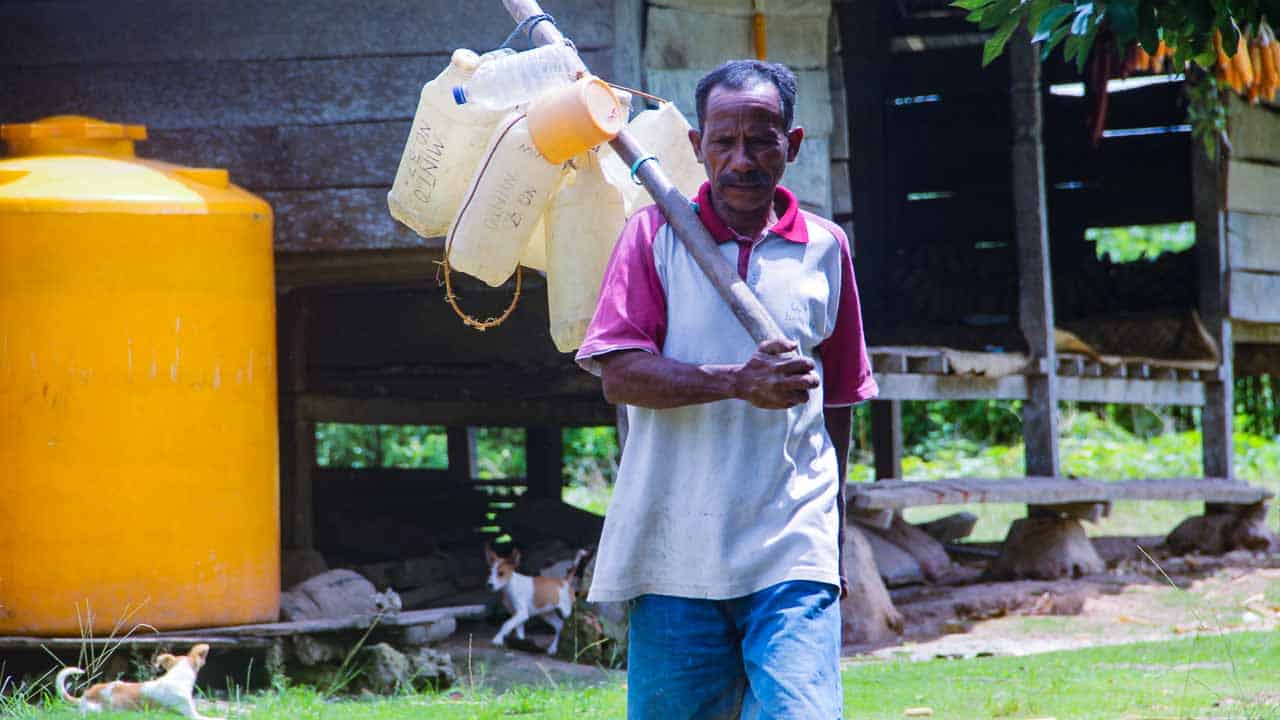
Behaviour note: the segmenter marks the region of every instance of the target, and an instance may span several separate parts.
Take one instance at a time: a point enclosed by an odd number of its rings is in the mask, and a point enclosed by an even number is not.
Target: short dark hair
[[[758,82],[770,82],[777,88],[781,103],[785,129],[790,129],[794,116],[794,110],[797,91],[797,80],[795,74],[786,65],[756,60],[733,60],[725,63],[711,71],[700,80],[695,91],[696,110],[699,129],[703,129],[708,96],[715,87],[720,86],[736,90],[744,89]]]

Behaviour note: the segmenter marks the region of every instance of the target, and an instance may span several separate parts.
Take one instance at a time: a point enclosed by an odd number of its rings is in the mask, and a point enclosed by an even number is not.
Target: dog
[[[526,575],[516,572],[520,559],[519,550],[515,550],[507,557],[498,556],[487,542],[483,548],[490,572],[487,583],[490,589],[502,593],[502,599],[511,616],[502,626],[492,640],[493,645],[502,646],[508,634],[514,631],[518,639],[525,640],[524,625],[531,617],[540,617],[554,628],[554,637],[546,651],[550,656],[556,653],[564,621],[571,615],[575,598],[575,582],[582,560],[590,554],[588,550],[579,550],[567,575],[563,578]]]
[[[161,708],[173,710],[188,718],[211,720],[198,712],[193,701],[193,694],[196,675],[206,662],[210,646],[203,643],[193,646],[186,655],[176,656],[167,653],[159,655],[154,662],[155,666],[165,671],[161,677],[143,682],[115,681],[91,685],[79,699],[71,695],[65,686],[68,677],[84,674],[84,670],[76,667],[65,667],[55,676],[55,683],[60,695],[68,702],[78,706],[82,713],[99,712],[109,710],[132,711]]]

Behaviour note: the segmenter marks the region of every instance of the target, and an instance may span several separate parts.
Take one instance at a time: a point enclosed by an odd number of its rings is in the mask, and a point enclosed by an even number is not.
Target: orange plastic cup
[[[614,138],[625,125],[627,114],[611,87],[598,77],[587,75],[569,85],[549,91],[535,99],[528,108],[527,123],[531,138],[538,151],[550,162],[559,164],[589,149]]]

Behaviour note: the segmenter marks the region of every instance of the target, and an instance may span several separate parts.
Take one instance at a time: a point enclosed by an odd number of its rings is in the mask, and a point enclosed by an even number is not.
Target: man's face
[[[797,156],[803,133],[801,128],[786,129],[778,89],[770,81],[759,81],[743,89],[733,89],[723,86],[714,86],[707,98],[702,133],[691,129],[690,138],[699,161],[704,163],[716,200],[730,211],[742,213],[758,212],[773,202],[775,188],[783,176],[786,164]]]

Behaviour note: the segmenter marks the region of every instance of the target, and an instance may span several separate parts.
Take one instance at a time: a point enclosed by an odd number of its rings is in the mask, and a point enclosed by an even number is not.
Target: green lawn
[[[1246,633],[1023,656],[918,662],[852,659],[844,670],[845,714],[848,718],[901,718],[906,708],[931,707],[934,718],[956,720],[997,718],[1116,719],[1233,718],[1256,720],[1280,719],[1280,633]],[[424,718],[622,718],[625,713],[625,688],[618,684],[597,688],[525,689],[498,695],[462,690],[439,694],[408,695],[376,700],[328,700],[313,692],[297,689],[255,695],[214,709],[207,701],[201,707],[209,714],[250,719],[266,718],[405,720]],[[53,710],[8,705],[15,717],[71,720],[80,716],[59,702]],[[174,717],[161,714],[120,714],[119,718]]]

